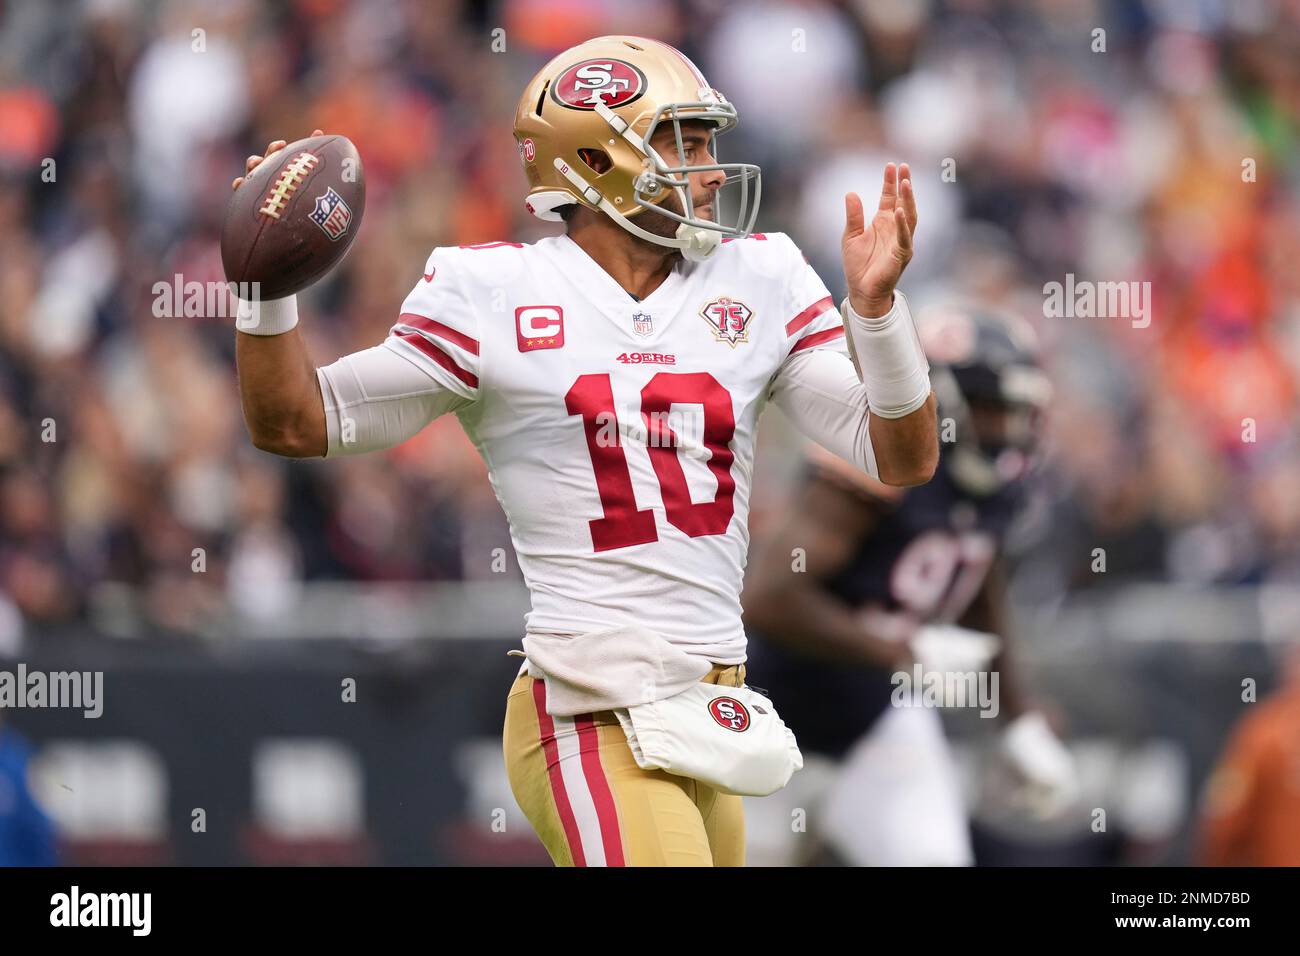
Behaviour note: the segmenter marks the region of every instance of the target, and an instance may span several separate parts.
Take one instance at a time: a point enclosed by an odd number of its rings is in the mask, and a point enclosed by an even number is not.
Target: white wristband
[[[885,316],[869,319],[856,314],[846,296],[841,307],[850,353],[865,388],[871,413],[889,419],[902,418],[924,405],[931,391],[929,367],[905,298],[901,292],[895,291],[893,306]]]
[[[277,335],[290,331],[298,324],[298,315],[295,295],[268,301],[255,300],[251,301],[237,298],[236,329],[247,334],[265,336]]]

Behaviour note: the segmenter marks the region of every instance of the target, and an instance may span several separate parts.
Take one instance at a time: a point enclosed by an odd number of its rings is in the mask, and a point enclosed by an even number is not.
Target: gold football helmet
[[[709,85],[697,67],[678,50],[660,41],[627,36],[593,38],[556,56],[528,83],[519,104],[513,129],[530,187],[526,206],[537,218],[560,221],[559,207],[574,203],[603,211],[630,233],[660,245],[680,249],[686,258],[699,261],[712,254],[725,236],[744,237],[752,230],[759,204],[761,180],[758,165],[739,163],[670,166],[650,143],[661,124],[672,123],[680,163],[683,157],[681,121],[702,120],[715,124],[710,140],[710,153],[714,156],[713,138],[737,126],[737,109]],[[696,217],[688,174],[713,170],[722,171],[739,196],[735,212],[726,224],[715,201],[716,221]],[[648,210],[679,222],[674,238],[654,234],[633,221]],[[603,172],[587,160],[602,152],[610,162]],[[681,212],[664,206],[669,195],[679,196]]]

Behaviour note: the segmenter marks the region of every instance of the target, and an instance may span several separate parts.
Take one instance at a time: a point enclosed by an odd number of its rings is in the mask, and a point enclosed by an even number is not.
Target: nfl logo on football
[[[641,336],[649,336],[653,331],[652,317],[648,314],[642,313],[637,313],[632,316],[634,334]]]
[[[333,188],[328,188],[326,193],[315,198],[315,208],[309,218],[320,227],[331,240],[337,240],[347,232],[352,216],[350,208]]]

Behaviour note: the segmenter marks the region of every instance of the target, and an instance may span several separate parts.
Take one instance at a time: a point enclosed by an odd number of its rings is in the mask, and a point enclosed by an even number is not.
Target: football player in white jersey
[[[383,343],[316,369],[298,332],[294,297],[243,309],[236,355],[244,417],[256,447],[290,457],[332,457],[391,447],[445,413],[455,413],[481,453],[508,521],[532,604],[522,640],[526,658],[508,698],[504,742],[507,767],[516,798],[558,865],[742,864],[742,799],[725,787],[638,764],[616,714],[707,682],[742,688],[746,655],[739,598],[748,543],[747,514],[757,422],[766,403],[775,402],[808,437],[887,484],[907,487],[930,479],[938,456],[934,402],[925,359],[897,282],[911,256],[917,209],[907,166],[887,165],[878,208],[869,220],[856,193],[845,198],[844,265],[849,294],[840,309],[788,236],[751,232],[760,196],[758,167],[715,159],[714,138],[737,124],[736,110],[679,51],[656,40],[602,36],[558,55],[526,87],[515,118],[515,137],[530,187],[526,208],[542,219],[565,223],[565,234],[526,245],[511,241],[433,250]],[[740,196],[724,217],[720,195],[723,186]]]

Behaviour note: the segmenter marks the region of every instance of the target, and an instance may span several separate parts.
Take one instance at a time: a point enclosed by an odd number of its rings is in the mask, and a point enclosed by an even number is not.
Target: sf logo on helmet
[[[634,66],[624,61],[613,59],[583,61],[568,68],[552,83],[551,94],[555,101],[568,108],[582,110],[594,110],[599,103],[612,109],[628,104],[641,96],[647,86],[644,74]]]
[[[715,721],[725,728],[737,732],[743,732],[748,728],[750,721],[749,715],[744,705],[734,698],[724,696],[713,699],[709,705],[709,711]]]

